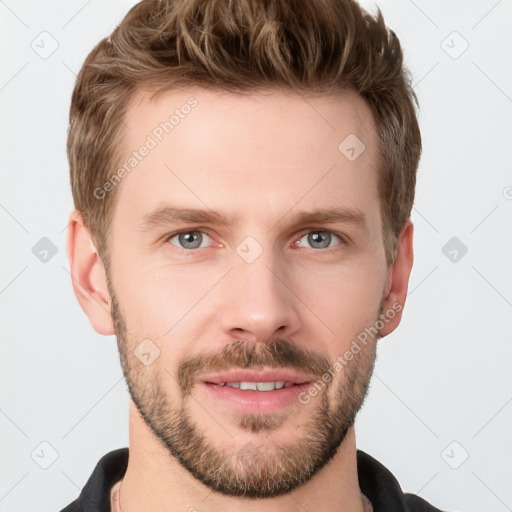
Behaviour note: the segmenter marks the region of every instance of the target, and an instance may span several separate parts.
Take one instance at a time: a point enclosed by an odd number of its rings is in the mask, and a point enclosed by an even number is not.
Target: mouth
[[[203,382],[220,386],[227,386],[243,390],[262,391],[271,391],[275,389],[282,389],[311,382],[315,379],[309,375],[286,369],[270,369],[265,371],[233,370],[217,374],[204,375],[199,379]]]
[[[277,381],[258,382],[246,381],[242,381],[238,382],[228,382],[216,383],[206,382],[207,384],[211,384],[219,386],[226,386],[230,387],[244,391],[260,391],[265,392],[272,391],[276,389],[288,388],[299,384],[293,382]]]
[[[212,375],[206,375],[200,378],[200,383],[216,400],[236,409],[241,412],[247,412],[264,413],[271,412],[296,403],[300,393],[306,390],[315,379],[311,376],[288,370],[270,370],[259,372],[244,370],[238,370]]]

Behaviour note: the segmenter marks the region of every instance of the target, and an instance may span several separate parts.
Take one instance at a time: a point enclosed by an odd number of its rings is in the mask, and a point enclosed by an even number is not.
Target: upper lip
[[[271,369],[257,372],[249,370],[232,370],[214,374],[203,375],[199,380],[215,384],[233,382],[277,382],[275,381],[291,382],[297,384],[301,384],[310,382],[315,379],[309,375],[292,370],[284,369]]]

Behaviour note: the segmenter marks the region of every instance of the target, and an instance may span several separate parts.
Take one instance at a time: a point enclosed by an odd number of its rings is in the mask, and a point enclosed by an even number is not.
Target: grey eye
[[[328,231],[311,231],[303,236],[302,238],[307,238],[307,242],[312,248],[317,249],[325,249],[330,247],[332,240],[336,238],[340,238],[336,235]]]
[[[206,240],[204,239],[209,237],[200,231],[188,231],[179,233],[169,238],[169,240],[174,245],[176,245],[181,248],[188,249],[195,249],[203,247],[202,243]],[[177,243],[174,243],[173,240],[177,240]]]

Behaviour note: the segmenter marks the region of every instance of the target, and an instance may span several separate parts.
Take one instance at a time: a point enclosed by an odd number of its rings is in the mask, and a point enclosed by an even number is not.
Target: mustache
[[[224,346],[221,351],[211,355],[203,354],[192,356],[188,356],[178,365],[177,380],[182,392],[183,396],[188,395],[201,374],[224,371],[235,369],[259,369],[263,367],[274,368],[284,368],[304,372],[320,378],[334,365],[328,356],[301,347],[287,340],[279,338],[263,344],[245,340],[235,340],[232,344]]]

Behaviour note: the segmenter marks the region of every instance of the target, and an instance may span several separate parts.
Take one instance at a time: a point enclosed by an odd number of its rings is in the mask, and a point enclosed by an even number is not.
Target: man
[[[99,511],[234,510],[414,511],[438,511],[416,495],[404,494],[390,471],[356,447],[354,421],[366,395],[375,360],[377,341],[392,332],[401,320],[413,258],[411,213],[421,142],[412,93],[397,36],[386,28],[380,11],[376,19],[349,0],[252,1],[146,0],[134,6],[114,32],[92,51],[79,74],[72,100],[68,149],[75,209],[70,216],[68,251],[76,297],[98,333],[117,336],[121,362],[131,396],[129,446],[103,456],[77,500],[63,511]]]

